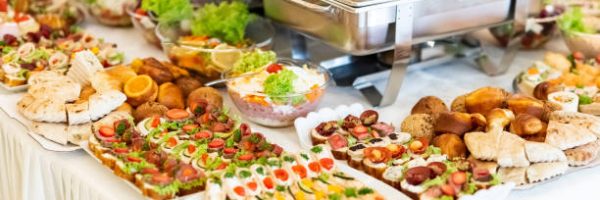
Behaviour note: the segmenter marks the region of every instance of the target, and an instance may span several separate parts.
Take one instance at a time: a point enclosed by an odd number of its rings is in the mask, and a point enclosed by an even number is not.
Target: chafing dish
[[[344,52],[354,55],[367,55],[391,49],[394,43],[394,26],[396,19],[396,6],[403,4],[407,0],[264,0],[265,14],[273,20],[339,49]],[[510,0],[424,0],[416,3],[414,7],[414,25],[413,40],[416,44],[420,38],[426,38],[451,32],[506,21],[509,17]]]

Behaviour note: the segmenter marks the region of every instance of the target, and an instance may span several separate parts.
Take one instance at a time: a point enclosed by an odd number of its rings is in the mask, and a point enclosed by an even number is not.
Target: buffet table
[[[0,111],[0,199],[142,199],[142,196],[83,151],[67,152],[54,152],[46,150],[27,134],[24,126]],[[512,88],[512,80],[519,71],[528,66],[536,59],[541,58],[543,50],[520,52],[509,72],[501,76],[489,77],[467,61],[461,60],[420,71],[409,72],[397,102],[393,105],[378,110],[383,118],[397,126],[408,113],[413,104],[421,97],[427,95],[435,95],[447,101],[451,99],[457,94],[461,94],[483,86],[496,86],[508,89]],[[595,188],[600,182],[600,167],[593,169],[586,169],[573,174],[562,176],[558,179],[529,190],[513,191],[508,199],[563,199],[580,197],[586,199],[595,196],[600,196],[600,190]],[[132,28],[115,29],[88,23],[84,28],[100,37],[119,45],[119,49],[126,53],[128,62],[133,58],[152,56],[164,59],[162,52],[144,41],[142,37]],[[320,107],[331,107],[341,104],[361,103],[368,106],[365,99],[353,88],[330,87]],[[291,151],[298,150],[300,146],[294,128],[272,129],[253,125],[254,129],[265,134],[269,139]],[[562,41],[558,39],[547,45],[547,49],[565,49]],[[235,109],[230,100],[225,97],[228,107]],[[384,87],[381,82],[378,87]]]

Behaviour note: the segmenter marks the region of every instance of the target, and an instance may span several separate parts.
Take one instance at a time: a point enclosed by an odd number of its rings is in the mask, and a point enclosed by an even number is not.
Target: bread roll
[[[186,97],[194,90],[203,86],[201,82],[198,80],[192,77],[186,76],[182,76],[184,77],[181,77],[176,80],[176,85],[182,90],[184,97]]]
[[[476,90],[466,96],[465,101],[465,106],[468,113],[479,113],[485,115],[491,110],[495,108],[500,108],[504,107],[504,105],[509,95],[509,93],[503,89],[499,88],[489,87],[485,87]]]
[[[223,105],[223,100],[221,95],[219,91],[211,87],[202,87],[197,89],[196,88],[193,92],[192,91],[188,97],[188,106],[192,105],[195,102],[199,101],[200,99],[204,99],[210,104],[216,107],[221,108]]]
[[[540,119],[544,118],[545,108],[543,102],[532,98],[520,95],[513,95],[512,97],[507,100],[508,108],[513,111],[515,115],[523,114],[527,114],[532,115]]]
[[[453,101],[451,105],[451,111],[454,112],[461,112],[466,113],[467,111],[466,107],[465,106],[466,96],[468,95],[462,95],[457,97],[453,100]]]
[[[447,112],[445,113],[440,113],[435,123],[435,132],[440,133],[451,133],[456,134],[461,136],[465,133],[473,129],[474,128],[472,122],[471,115],[466,113],[452,112]]]
[[[136,108],[137,109],[133,112],[133,116],[136,122],[138,122],[146,118],[151,117],[155,115],[163,116],[169,109],[165,106],[159,103],[155,102],[147,102]]]
[[[436,114],[449,111],[447,107],[443,101],[439,98],[434,96],[428,96],[421,98],[413,107],[410,114]]]
[[[426,138],[430,141],[434,135],[434,119],[431,115],[427,114],[413,114],[404,119],[404,120],[401,124],[401,131],[404,132],[410,133],[413,138]]]
[[[544,125],[542,121],[538,118],[532,115],[526,114],[523,113],[516,116],[515,120],[511,123],[510,130],[510,132],[514,133],[520,136],[533,135],[537,134],[543,131]]]

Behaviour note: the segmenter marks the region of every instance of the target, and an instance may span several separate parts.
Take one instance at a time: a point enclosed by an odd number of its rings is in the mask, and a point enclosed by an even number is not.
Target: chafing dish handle
[[[287,1],[300,5],[313,11],[326,13],[330,11],[331,9],[331,5],[323,6],[322,6],[304,1],[305,0],[287,0]]]

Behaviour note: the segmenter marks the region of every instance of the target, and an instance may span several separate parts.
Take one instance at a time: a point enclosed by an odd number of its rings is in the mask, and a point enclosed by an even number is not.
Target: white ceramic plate
[[[18,92],[25,91],[28,87],[29,85],[28,84],[22,85],[11,87],[3,83],[0,83],[0,86],[4,89],[11,92]]]
[[[340,105],[333,109],[329,108],[323,108],[315,112],[311,112],[305,117],[299,118],[294,121],[294,125],[302,148],[307,149],[311,148],[313,146],[311,141],[310,134],[311,130],[319,124],[326,121],[338,120],[344,118],[350,114],[358,116],[365,110],[364,105],[356,103],[349,106],[345,105]]]

